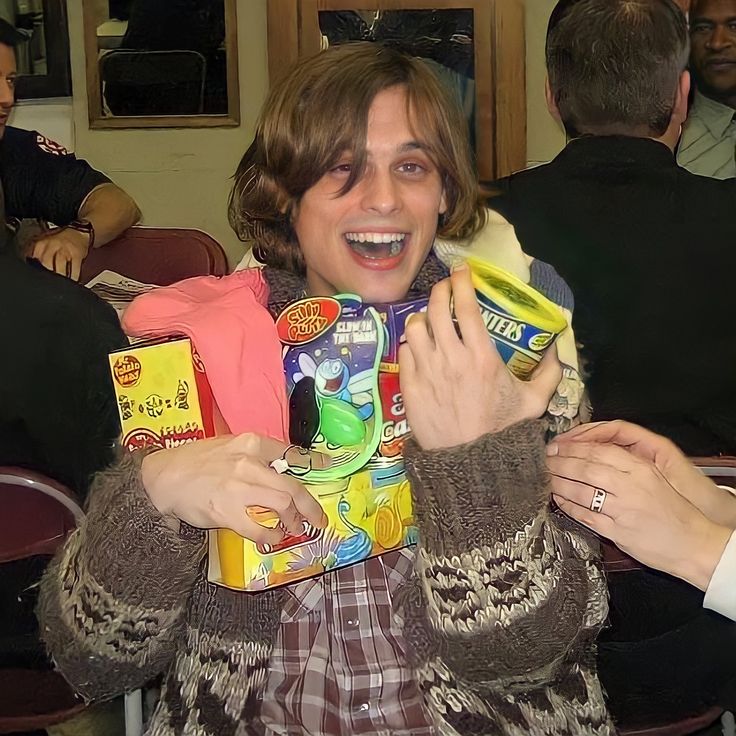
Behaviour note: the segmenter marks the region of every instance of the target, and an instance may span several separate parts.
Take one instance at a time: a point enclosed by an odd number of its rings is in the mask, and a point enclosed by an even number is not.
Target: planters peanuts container
[[[501,357],[513,374],[524,381],[528,378],[558,334],[567,327],[567,320],[558,306],[512,274],[478,259],[468,258],[467,262],[484,323]]]

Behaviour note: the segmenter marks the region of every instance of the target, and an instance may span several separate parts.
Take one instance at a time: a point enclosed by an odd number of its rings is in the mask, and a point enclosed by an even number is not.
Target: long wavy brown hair
[[[367,42],[338,45],[300,62],[285,78],[272,87],[260,116],[253,141],[239,163],[229,201],[229,221],[240,240],[253,242],[253,252],[262,263],[303,274],[305,264],[291,223],[293,210],[303,196],[347,151],[353,155],[353,170],[341,193],[349,191],[362,176],[366,161],[365,144],[369,109],[377,93],[398,85],[406,89],[409,120],[435,163],[444,184],[447,212],[438,219],[438,235],[448,239],[468,239],[483,226],[485,217],[467,133],[467,123],[455,98],[425,62],[395,49]]]

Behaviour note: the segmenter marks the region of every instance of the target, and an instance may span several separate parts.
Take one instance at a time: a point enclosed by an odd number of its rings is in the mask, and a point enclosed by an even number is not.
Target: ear
[[[550,114],[558,123],[562,123],[559,111],[553,92],[552,92],[548,75],[545,75],[545,96],[547,107]]]
[[[444,187],[443,188],[442,193],[440,201],[438,215],[442,215],[446,214],[448,208],[447,205],[446,195]]]
[[[676,92],[672,116],[679,126],[686,121],[688,110],[688,102],[691,83],[690,74],[686,69],[680,76]]]

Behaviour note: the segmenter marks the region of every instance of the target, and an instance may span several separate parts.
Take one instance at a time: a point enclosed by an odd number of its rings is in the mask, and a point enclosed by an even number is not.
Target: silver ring
[[[592,499],[590,506],[590,510],[597,513],[601,513],[607,496],[607,492],[600,488],[595,487]]]
[[[294,444],[290,444],[283,453],[281,457],[275,459],[269,463],[269,467],[279,474],[283,474],[290,470],[290,466],[286,458],[286,456],[291,449],[298,446]]]

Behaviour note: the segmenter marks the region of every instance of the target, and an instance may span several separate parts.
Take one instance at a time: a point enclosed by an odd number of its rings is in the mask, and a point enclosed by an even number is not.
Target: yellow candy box
[[[148,447],[168,448],[214,435],[214,402],[203,364],[188,338],[176,338],[151,344],[140,343],[112,353],[108,357],[121,421],[123,446],[132,451]]]

